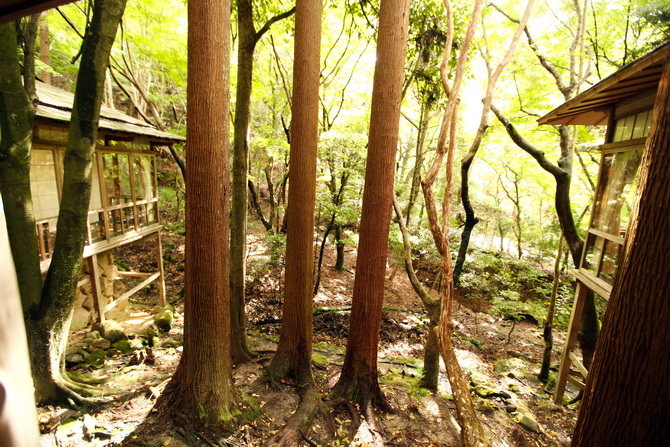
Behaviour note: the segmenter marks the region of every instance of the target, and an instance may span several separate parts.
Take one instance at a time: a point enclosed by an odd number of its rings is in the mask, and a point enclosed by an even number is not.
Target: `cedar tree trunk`
[[[647,141],[637,194],[639,198],[626,238],[621,265],[617,273],[592,366],[588,376],[584,399],[578,418],[572,445],[645,446],[667,445],[670,434],[670,386],[667,379],[670,374],[670,307],[667,300],[670,287],[670,271],[667,257],[670,250],[670,220],[667,215],[670,204],[670,187],[668,180],[670,173],[670,58],[666,58],[664,70],[657,95],[651,130]]]
[[[300,385],[307,385],[313,382],[311,371],[312,325],[314,217],[316,190],[316,170],[318,130],[321,22],[321,0],[298,0],[296,8],[293,90],[290,149],[290,167],[291,173],[288,197],[285,281],[283,316],[279,345],[268,369],[272,375],[280,377],[294,376]]]
[[[397,148],[404,63],[406,51],[410,0],[382,0],[380,6],[379,28],[377,43],[377,59],[374,77],[369,136],[357,263],[347,348],[341,375],[334,389],[336,393],[367,408],[371,404],[386,408],[388,404],[380,389],[378,381],[377,359],[388,245],[394,177],[395,157]]]
[[[230,1],[192,0],[188,4],[188,77],[187,96],[188,100],[186,204],[186,254],[184,328],[184,350],[178,368],[157,405],[168,411],[174,409],[190,418],[216,424],[229,421],[237,411],[236,396],[233,383],[230,346],[226,340],[230,330],[230,301],[229,272],[229,161],[230,15]]]

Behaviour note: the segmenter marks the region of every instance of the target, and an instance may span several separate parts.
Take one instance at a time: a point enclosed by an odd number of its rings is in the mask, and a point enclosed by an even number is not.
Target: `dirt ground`
[[[299,404],[293,383],[283,383],[271,388],[263,379],[263,367],[270,359],[279,334],[282,305],[282,287],[281,268],[259,268],[269,259],[264,246],[254,237],[250,238],[248,295],[249,345],[260,355],[251,362],[234,367],[235,386],[262,411],[254,420],[241,421],[223,431],[187,431],[178,424],[171,426],[158,425],[153,406],[177,365],[181,352],[183,318],[180,313],[183,267],[183,241],[168,237],[166,272],[169,299],[177,308],[174,324],[168,333],[159,333],[155,343],[138,359],[138,351],[132,351],[104,359],[103,363],[76,371],[101,379],[99,387],[108,403],[86,407],[39,407],[43,446],[164,445],[261,445],[282,427]],[[408,281],[403,269],[391,262],[388,266],[379,356],[380,384],[395,413],[377,413],[372,431],[353,406],[329,407],[334,398],[328,393],[337,379],[344,356],[355,268],[355,252],[347,251],[344,272],[333,269],[334,251],[328,248],[322,270],[321,287],[314,300],[314,371],[317,385],[322,394],[324,410],[302,434],[300,445],[319,445],[460,446],[460,432],[443,363],[438,392],[433,394],[418,387],[427,322],[423,307]],[[455,329],[454,344],[461,367],[470,378],[478,416],[493,446],[568,446],[577,413],[576,407],[554,406],[551,395],[536,379],[543,348],[542,328],[532,323],[501,321],[456,302],[453,314]],[[151,325],[150,297],[143,297],[131,306],[133,310],[126,324]],[[554,346],[562,346],[564,334],[555,333]],[[85,336],[85,330],[70,339],[78,340]],[[520,423],[525,414],[534,421]],[[558,352],[554,352],[553,365],[558,363]],[[575,390],[569,390],[568,397],[574,397]]]

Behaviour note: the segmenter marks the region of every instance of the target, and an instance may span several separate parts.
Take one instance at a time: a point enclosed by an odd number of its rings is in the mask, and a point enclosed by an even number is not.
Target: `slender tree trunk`
[[[667,259],[670,248],[670,220],[667,215],[670,204],[670,188],[667,180],[670,175],[670,58],[666,58],[664,69],[658,91],[651,129],[643,158],[637,195],[639,199],[632,216],[621,260],[606,312],[602,331],[588,379],[572,442],[572,446],[610,445],[615,446],[665,446],[670,436],[670,385],[667,379],[670,374],[670,310],[667,301],[670,278]]]
[[[549,372],[551,363],[551,355],[553,347],[553,322],[555,314],[555,310],[557,294],[560,281],[561,263],[563,255],[563,239],[561,235],[559,239],[558,250],[554,267],[554,278],[547,316],[543,330],[543,338],[545,343],[545,347],[543,353],[543,358],[540,372],[538,376],[539,380],[546,382],[549,376]]]
[[[41,15],[39,23],[40,45],[39,57],[41,62],[50,68],[51,64],[50,49],[51,51],[51,44],[47,19],[45,15]],[[44,69],[41,74],[41,80],[46,84],[51,85],[51,74],[48,69]]]
[[[342,228],[339,224],[335,226],[335,234],[336,256],[336,260],[334,268],[341,271],[345,269],[344,262],[344,252],[345,244],[342,240]]]
[[[404,61],[406,51],[410,0],[382,0],[380,6],[379,28],[377,43],[377,61],[374,78],[366,170],[361,217],[360,236],[349,333],[344,363],[340,377],[334,388],[336,393],[367,408],[371,404],[387,408],[388,404],[380,389],[378,381],[377,358],[388,244],[396,151],[398,137]]]
[[[251,358],[251,352],[247,346],[246,339],[245,296],[247,210],[248,199],[247,192],[249,155],[247,137],[251,114],[250,109],[252,88],[253,58],[256,42],[251,0],[237,0],[238,49],[237,80],[234,127],[232,185],[231,238],[230,248],[231,264],[230,276],[231,298],[231,343],[232,359],[234,363],[246,361]]]
[[[432,328],[438,327],[440,323],[440,299],[433,298],[425,289],[417,277],[412,265],[410,236],[403,217],[397,198],[394,195],[393,200],[394,209],[398,218],[398,222],[403,239],[403,250],[405,269],[411,284],[415,292],[419,297],[423,303],[427,311],[429,319],[429,329],[424,347],[423,369],[420,386],[433,391],[437,391],[439,374],[439,363],[440,353],[438,345],[436,332]]]
[[[190,418],[216,424],[229,421],[237,411],[236,394],[233,383],[230,345],[221,337],[230,335],[229,239],[229,200],[230,192],[228,159],[229,155],[230,15],[230,1],[190,0],[188,6],[188,89],[187,162],[189,173],[186,179],[186,261],[184,327],[184,351],[177,370],[157,404],[162,410],[176,410]]]
[[[316,191],[316,169],[318,134],[318,121],[321,27],[321,0],[298,0],[296,7],[295,48],[290,153],[291,177],[288,194],[285,282],[283,316],[279,345],[269,367],[271,374],[281,377],[291,376],[296,378],[300,386],[310,387],[313,383],[311,366],[312,336],[314,215]]]

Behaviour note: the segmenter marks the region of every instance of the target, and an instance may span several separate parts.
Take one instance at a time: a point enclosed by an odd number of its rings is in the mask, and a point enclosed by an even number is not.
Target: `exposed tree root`
[[[323,409],[323,403],[319,394],[312,383],[300,391],[301,399],[298,407],[282,429],[263,444],[266,447],[287,447],[296,443],[301,439],[305,440],[306,437],[303,432],[303,428],[308,427],[313,418]]]

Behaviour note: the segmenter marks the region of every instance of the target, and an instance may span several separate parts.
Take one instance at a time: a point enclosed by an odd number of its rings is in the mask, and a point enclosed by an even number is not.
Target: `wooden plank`
[[[608,301],[613,287],[601,279],[596,277],[590,272],[584,269],[579,269],[575,274],[575,278],[585,284],[588,288],[592,290],[602,298]]]
[[[166,306],[166,293],[164,272],[162,246],[160,230],[157,234],[157,241],[156,250],[157,264],[159,271],[160,276],[158,280],[159,291],[159,295],[161,306]]]
[[[143,228],[138,232],[131,232],[114,238],[109,241],[103,241],[90,245],[84,247],[84,256],[85,257],[115,248],[119,246],[145,238],[155,234],[161,229],[160,224],[155,224]]]
[[[571,376],[568,376],[567,381],[568,382],[575,386],[576,386],[582,389],[585,389],[585,383]]]
[[[110,310],[114,308],[121,302],[127,300],[131,296],[155,280],[160,276],[160,273],[156,273],[149,277],[129,291],[128,291],[118,298],[104,307],[103,312],[105,313]]]
[[[87,258],[89,270],[89,275],[91,282],[92,293],[93,297],[94,307],[97,313],[97,320],[99,324],[105,321],[105,312],[104,305],[100,291],[100,279],[97,259],[97,255],[93,255]]]
[[[586,296],[588,289],[583,283],[578,280],[576,292],[565,344],[562,355],[559,372],[557,379],[554,397],[554,403],[558,405],[562,404],[562,400],[565,390],[566,385],[569,380],[569,374],[571,367],[570,354],[575,347]]]
[[[572,362],[572,363],[582,375],[585,379],[588,375],[588,371],[582,363],[573,352],[568,353],[570,358]]]
[[[154,273],[146,272],[125,271],[118,271],[116,276],[127,277],[148,277],[152,275]]]
[[[594,235],[602,238],[609,241],[616,243],[622,246],[624,242],[624,238],[620,236],[614,235],[611,234],[594,228],[589,228],[588,232]]]

